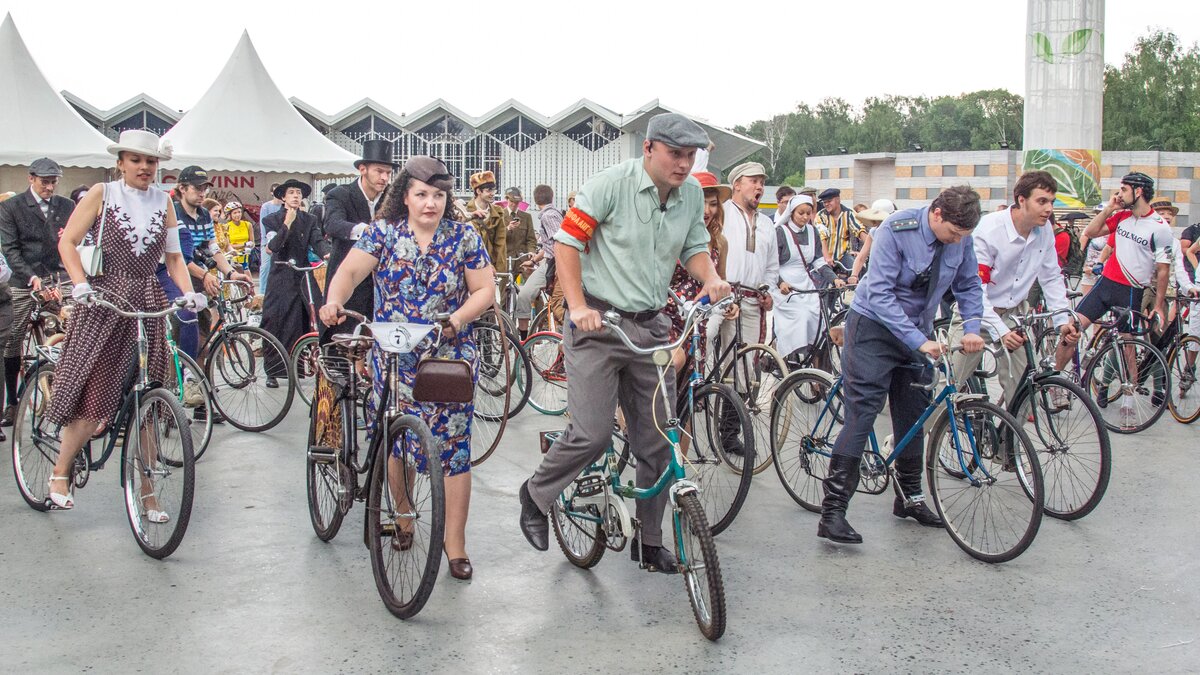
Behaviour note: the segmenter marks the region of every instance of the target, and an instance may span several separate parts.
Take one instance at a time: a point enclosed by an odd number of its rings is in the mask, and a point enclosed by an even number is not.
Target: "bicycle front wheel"
[[[41,365],[23,382],[12,429],[12,458],[15,479],[21,496],[30,507],[39,511],[46,511],[51,508],[48,485],[59,453],[61,427],[45,418],[45,413],[49,406],[55,368],[54,364],[46,363]]]
[[[532,379],[529,389],[529,403],[536,411],[549,415],[562,415],[567,410],[567,386],[562,343],[563,339],[559,333],[545,332],[531,335],[523,345],[532,373]]]
[[[181,543],[190,520],[194,489],[194,458],[191,433],[179,433],[187,424],[183,408],[172,393],[162,388],[155,388],[142,395],[136,413],[127,422],[122,453],[122,480],[126,509],[131,529],[140,548],[150,557],[161,559],[171,555]]]
[[[747,455],[756,474],[766,469],[772,461],[772,456],[767,450],[770,446],[770,422],[771,406],[778,388],[788,373],[788,368],[776,350],[764,344],[750,344],[739,349],[735,358],[726,365],[720,382],[732,385],[737,394],[743,401],[752,421],[756,445],[761,451],[757,456]]]
[[[1015,420],[1022,422],[1038,456],[1044,479],[1046,515],[1065,520],[1073,520],[1084,517],[1096,508],[1106,492],[1111,472],[1111,456],[1110,437],[1095,403],[1080,386],[1060,375],[1035,379],[1032,386],[1019,395],[1012,408]]]
[[[505,348],[505,333],[497,325],[477,321],[472,329],[477,352],[478,370],[474,401],[474,417],[472,422],[471,449],[472,466],[477,466],[485,461],[494,451],[503,435],[507,422],[512,401],[515,377],[512,351]]]
[[[318,425],[323,414],[327,414],[330,425],[334,423],[334,418],[340,414],[342,424],[350,423],[345,416],[355,414],[354,402],[347,400],[338,401],[331,395],[332,401],[328,410],[318,410],[322,406],[321,399],[311,409],[306,462],[306,489],[311,523],[317,537],[322,541],[330,541],[336,536],[351,503],[354,486],[353,474],[343,461],[345,454],[342,448],[321,445],[318,436]],[[333,386],[318,373],[317,396],[321,396],[321,389]]]
[[[1020,555],[1031,545],[1040,527],[1044,506],[1043,478],[1038,460],[1028,436],[1008,412],[987,401],[969,400],[955,405],[955,425],[948,414],[941,414],[929,435],[926,457],[926,475],[933,502],[950,536],[960,548],[976,559],[991,563],[1006,562]],[[952,472],[942,466],[948,460],[958,469]]]
[[[692,426],[689,444],[685,438],[683,450],[686,476],[699,487],[698,498],[714,536],[728,528],[738,514],[749,492],[753,473],[743,470],[743,457],[753,457],[756,440],[750,418],[743,402],[728,385],[711,383],[695,389],[690,417]]]
[[[272,428],[281,422],[289,409],[295,393],[295,382],[291,375],[289,355],[277,338],[260,328],[244,325],[226,329],[213,341],[204,368],[213,391],[214,403],[220,413],[235,427],[244,431],[264,431]]]
[[[1168,392],[1171,387],[1168,367],[1162,354],[1148,342],[1139,338],[1118,338],[1099,351],[1089,363],[1081,383],[1099,407],[1102,418],[1109,430],[1117,433],[1130,434],[1141,432],[1155,423],[1167,408]]]
[[[445,502],[443,468],[435,441],[425,423],[413,415],[404,415],[390,421],[385,438],[377,444],[367,503],[367,533],[373,572],[379,594],[388,610],[400,619],[407,619],[420,612],[433,590],[443,554],[445,519]]]
[[[703,508],[694,492],[686,492],[678,496],[673,520],[674,526],[676,555],[695,618],[701,632],[707,639],[715,641],[723,635],[726,625],[726,613],[723,583],[715,542],[705,517]]]
[[[1196,371],[1195,360],[1200,350],[1200,338],[1189,335],[1184,337],[1172,348],[1168,360],[1171,383],[1168,405],[1173,417],[1180,423],[1190,424],[1200,417],[1200,388],[1196,387]],[[1191,311],[1200,311],[1200,307],[1195,307]]]
[[[298,339],[291,353],[291,370],[294,375],[296,384],[296,391],[306,407],[311,405],[314,389],[315,391],[318,359],[320,355],[319,338],[316,334],[311,334]]]
[[[770,448],[776,471],[785,490],[793,500],[809,512],[820,513],[824,495],[823,484],[827,476],[833,445],[844,423],[844,403],[841,393],[833,394],[833,382],[822,373],[798,371],[787,378],[778,391],[772,410],[770,432]]]
[[[213,406],[212,389],[202,368],[187,354],[176,347],[176,353],[184,370],[186,382],[177,384],[176,392],[187,417],[187,425],[192,436],[192,443],[196,461],[200,459],[209,445],[213,428],[212,412]],[[191,386],[199,393],[198,402],[191,400],[189,396]]]

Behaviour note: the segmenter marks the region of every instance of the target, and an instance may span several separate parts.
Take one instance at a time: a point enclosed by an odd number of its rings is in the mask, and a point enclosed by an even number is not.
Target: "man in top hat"
[[[262,219],[267,235],[266,246],[272,257],[274,268],[270,274],[264,299],[261,327],[279,339],[286,350],[290,350],[298,339],[310,330],[310,318],[308,314],[308,295],[303,285],[308,284],[314,303],[319,304],[322,296],[311,274],[296,271],[287,266],[287,262],[300,267],[309,267],[309,250],[322,258],[329,256],[329,245],[322,236],[315,217],[301,209],[302,201],[311,194],[311,186],[296,179],[290,179],[278,186],[273,194],[282,201],[282,209]],[[277,357],[271,349],[266,360],[266,387],[278,388],[277,377],[286,377],[287,365],[273,362]]]
[[[862,268],[869,254],[871,238],[866,229],[860,224],[852,211],[843,208],[841,202],[841,191],[837,188],[829,188],[819,193],[819,199],[823,206],[817,215],[817,220],[828,232],[828,240],[824,249],[824,254],[828,263],[839,262],[851,272],[848,283],[853,284],[858,283]],[[861,250],[856,253],[853,249],[855,239],[861,244]]]
[[[466,215],[469,222],[474,225],[483,240],[486,251],[497,273],[508,272],[507,255],[508,216],[505,209],[493,202],[497,188],[495,176],[492,171],[481,171],[470,176],[470,186],[475,195],[466,205]]]
[[[363,156],[354,163],[360,178],[352,183],[335,187],[326,194],[324,212],[324,233],[332,246],[326,278],[332,278],[340,265],[370,223],[374,222],[380,209],[383,192],[391,180],[395,165],[392,158],[393,143],[382,139],[374,139],[363,142]],[[373,278],[369,277],[355,288],[345,307],[369,317],[373,316],[374,286]],[[326,329],[322,337],[322,345],[335,333],[353,330],[353,321]]]
[[[39,158],[29,166],[29,190],[0,204],[0,244],[12,270],[12,277],[9,282],[12,298],[12,310],[15,323],[5,342],[4,376],[8,402],[4,409],[2,426],[11,426],[17,398],[17,383],[23,344],[30,327],[30,311],[34,300],[33,293],[43,292],[58,297],[54,277],[64,272],[58,252],[59,237],[76,204],[68,198],[54,194],[63,172],[53,159]],[[5,327],[12,322],[4,321]]]
[[[677,260],[703,285],[703,292],[715,302],[729,294],[729,284],[719,278],[708,251],[709,235],[703,223],[703,190],[691,173],[697,150],[708,146],[707,133],[683,115],[664,113],[651,118],[640,157],[626,160],[591,177],[580,189],[575,207],[569,210],[555,238],[555,261],[570,315],[564,334],[568,394],[572,413],[567,426],[530,479],[520,489],[520,529],[537,550],[548,549],[547,510],[563,489],[602,454],[611,441],[612,422],[618,402],[627,418],[631,447],[638,450],[637,484],[648,488],[670,462],[671,445],[656,426],[671,415],[655,392],[660,381],[651,357],[631,352],[615,333],[602,327],[602,313],[612,311],[622,316],[621,327],[637,345],[666,344],[671,321],[662,313]],[[652,500],[636,500],[641,541],[631,545],[631,555],[650,571],[677,572],[675,556],[663,544],[661,523],[668,496],[665,490]],[[667,399],[674,401],[674,372],[666,375]]]

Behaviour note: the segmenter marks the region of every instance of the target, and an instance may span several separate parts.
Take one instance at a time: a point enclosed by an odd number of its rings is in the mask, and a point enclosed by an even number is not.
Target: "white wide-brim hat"
[[[856,218],[861,221],[865,220],[878,223],[882,223],[887,217],[896,211],[896,206],[890,199],[877,199],[872,204],[871,208],[860,212],[856,214]]]
[[[117,155],[121,152],[129,152],[166,160],[171,159],[173,152],[170,142],[162,139],[154,133],[144,130],[126,130],[121,133],[117,142],[109,145],[107,149],[110,154]]]

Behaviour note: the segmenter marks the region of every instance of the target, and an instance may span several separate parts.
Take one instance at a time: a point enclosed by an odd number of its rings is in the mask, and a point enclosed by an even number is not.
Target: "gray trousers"
[[[516,299],[515,308],[517,315],[514,319],[527,319],[531,318],[532,305],[539,291],[546,286],[547,261],[543,261],[529,276],[521,287]]]
[[[660,426],[671,416],[663,406],[656,368],[649,357],[635,354],[611,331],[583,332],[568,324],[565,331],[565,361],[570,419],[564,432],[552,446],[528,483],[529,495],[543,512],[582,471],[600,458],[611,443],[614,417],[619,400],[627,423],[631,451],[637,459],[636,485],[643,488],[653,485],[670,463],[670,443],[656,426],[652,411]],[[637,500],[636,513],[641,525],[641,540],[644,545],[662,546],[662,518],[669,496],[665,490],[652,500]],[[625,319],[621,325],[636,345],[647,346],[668,342],[670,320],[661,314],[643,323]],[[675,400],[674,373],[672,368],[664,378],[669,402]]]
[[[1011,352],[1006,349],[996,356],[996,374],[1003,393],[1003,400],[1005,404],[1011,403],[1024,374],[1028,361],[1023,347]],[[961,391],[969,378],[973,376],[983,359],[984,352],[969,353],[959,352],[954,355],[952,366],[956,387]],[[961,314],[956,303],[952,316],[950,342],[952,346],[961,345],[963,334]],[[980,329],[980,334],[987,346],[1002,345],[999,339],[993,339],[986,326]],[[1010,328],[1016,328],[1015,323],[1006,317],[1013,309],[996,308],[997,313]],[[1016,310],[1024,312],[1028,308],[1023,302]]]
[[[29,289],[10,288],[12,297],[11,312],[12,321],[6,322],[6,326],[11,325],[11,331],[5,331],[4,347],[4,358],[17,358],[22,356],[22,349],[24,340],[31,326],[30,316],[34,300],[32,293]]]

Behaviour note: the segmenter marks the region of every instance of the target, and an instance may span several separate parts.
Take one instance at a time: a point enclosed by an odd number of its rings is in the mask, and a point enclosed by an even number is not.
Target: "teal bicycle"
[[[859,492],[882,494],[890,482],[893,463],[929,420],[933,420],[926,447],[926,482],[935,508],[953,541],[970,556],[989,563],[1008,562],[1025,551],[1036,537],[1043,516],[1045,496],[1042,471],[1031,441],[1021,425],[1004,409],[987,401],[985,395],[957,392],[947,353],[935,361],[912,367],[933,367],[934,376],[929,383],[911,385],[935,393],[919,419],[898,443],[889,434],[881,448],[872,432],[861,462]],[[771,450],[779,477],[787,493],[806,510],[820,513],[824,483],[835,440],[846,418],[841,379],[818,370],[804,369],[792,373],[779,388],[771,416]]]
[[[585,569],[596,566],[607,549],[622,551],[641,527],[625,504],[627,499],[652,499],[668,489],[672,508],[675,553],[697,624],[705,637],[715,641],[722,636],[727,624],[723,582],[715,543],[700,498],[697,484],[687,479],[681,444],[681,429],[679,419],[664,420],[663,432],[670,442],[672,450],[669,466],[651,488],[636,488],[632,482],[621,484],[619,452],[611,444],[601,458],[582,472],[551,505],[550,520],[560,548],[571,563]],[[673,410],[664,378],[671,363],[671,353],[689,338],[699,316],[725,309],[733,300],[727,299],[714,304],[686,302],[683,306],[687,319],[680,337],[671,344],[646,348],[636,345],[620,327],[620,317],[613,312],[605,313],[604,323],[634,352],[651,356],[658,371],[657,395],[661,395],[664,410]],[[556,439],[558,432],[547,432],[542,440],[544,445]]]

